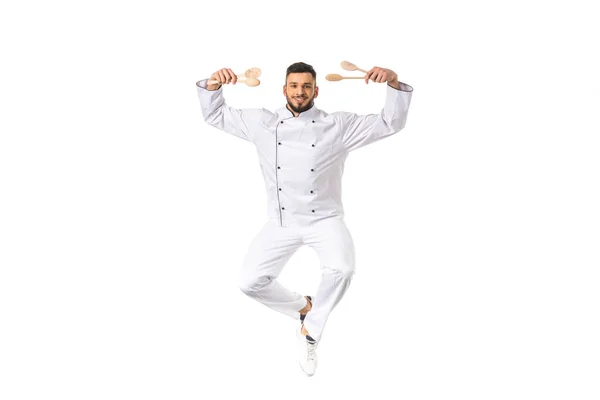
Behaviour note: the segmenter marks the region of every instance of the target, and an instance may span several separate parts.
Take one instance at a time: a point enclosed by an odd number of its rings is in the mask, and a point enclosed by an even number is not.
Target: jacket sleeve
[[[339,119],[343,146],[349,152],[392,135],[404,128],[406,121],[412,95],[413,88],[409,85],[400,82],[400,90],[387,85],[386,101],[382,111],[378,114],[358,115],[353,113],[343,112],[336,113]]]
[[[204,120],[210,125],[247,141],[253,142],[252,124],[259,119],[262,109],[236,109],[228,106],[225,102],[222,87],[217,90],[210,91],[206,89],[208,79],[204,79],[196,83],[198,95],[200,100]]]

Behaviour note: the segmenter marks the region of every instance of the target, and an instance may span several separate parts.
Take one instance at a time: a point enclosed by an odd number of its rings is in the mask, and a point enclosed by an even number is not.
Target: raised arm
[[[224,84],[236,84],[237,78],[231,69],[227,68],[222,68],[211,75],[209,79],[201,80],[196,83],[198,95],[200,100],[203,115],[205,120],[208,124],[226,132],[248,141],[253,142],[252,127],[253,121],[257,121],[262,111],[261,109],[236,109],[228,106],[225,102],[222,86]],[[208,80],[217,80],[220,84],[208,84]]]
[[[360,115],[346,112],[337,113],[340,120],[342,132],[342,141],[345,149],[349,152],[382,139],[400,131],[405,126],[413,89],[410,85],[398,81],[397,73],[389,69],[377,67],[373,67],[365,76],[365,84],[371,81],[379,83],[387,83],[385,105],[379,114]]]

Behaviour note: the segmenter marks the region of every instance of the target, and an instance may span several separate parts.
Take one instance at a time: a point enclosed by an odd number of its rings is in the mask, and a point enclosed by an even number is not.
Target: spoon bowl
[[[255,87],[260,85],[260,80],[256,79],[258,78],[248,77],[247,79],[243,80],[238,80],[238,82],[242,82],[251,87]]]
[[[252,68],[251,68],[246,71],[245,72],[244,76],[247,78],[257,78],[261,75],[261,71],[259,68],[255,67],[254,67]]]
[[[359,68],[354,64],[348,61],[342,61],[341,64],[342,69],[350,71],[355,71],[357,70],[362,72],[367,73],[367,71]]]

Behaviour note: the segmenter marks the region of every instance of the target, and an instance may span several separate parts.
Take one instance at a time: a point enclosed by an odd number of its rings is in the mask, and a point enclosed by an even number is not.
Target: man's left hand
[[[397,74],[393,71],[389,69],[378,67],[374,67],[370,70],[369,70],[364,78],[367,85],[369,80],[379,83],[385,82],[394,88],[399,89],[400,87],[398,80]]]

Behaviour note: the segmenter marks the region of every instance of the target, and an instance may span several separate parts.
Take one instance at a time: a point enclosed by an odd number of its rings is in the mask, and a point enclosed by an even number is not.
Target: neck
[[[289,104],[286,104],[286,108],[295,116],[293,117],[298,117],[299,113],[296,112],[289,107]]]
[[[298,117],[300,113],[295,111],[294,110],[290,108],[289,104],[286,104],[286,108],[295,116],[293,117]],[[309,108],[303,111],[303,112],[307,112],[308,111],[314,107],[314,102]]]

